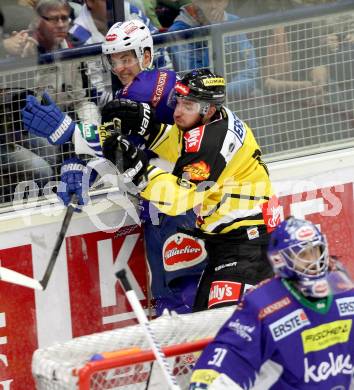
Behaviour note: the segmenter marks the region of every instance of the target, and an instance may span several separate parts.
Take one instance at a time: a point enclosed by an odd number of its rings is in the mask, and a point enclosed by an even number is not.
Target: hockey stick
[[[27,276],[17,272],[4,267],[0,267],[0,280],[3,281],[38,290],[43,290],[43,287],[40,282],[35,279],[31,278]]]
[[[163,374],[171,390],[180,390],[180,388],[176,381],[169,364],[162,350],[160,345],[155,336],[149,322],[143,309],[137,297],[135,292],[132,288],[130,283],[127,278],[125,269],[121,269],[115,274],[122,284],[129,302],[132,307],[140,325],[142,326],[151,348],[161,368]]]
[[[75,209],[77,205],[76,202],[76,197],[74,194],[71,198],[70,202],[67,207],[67,208],[61,228],[53,250],[48,264],[43,277],[41,281],[39,282],[43,290],[45,290],[47,286],[55,265],[59,252],[70,222]]]
[[[34,289],[44,291],[47,286],[55,264],[60,249],[72,216],[76,206],[75,201],[77,197],[73,196],[69,204],[56,242],[50,259],[48,265],[46,269],[43,277],[41,281],[29,277],[25,275],[7,268],[0,266],[0,281],[3,281]]]

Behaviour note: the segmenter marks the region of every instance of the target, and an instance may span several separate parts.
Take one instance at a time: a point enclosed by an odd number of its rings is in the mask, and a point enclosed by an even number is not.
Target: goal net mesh
[[[45,348],[36,350],[32,360],[32,371],[37,389],[44,390],[85,389],[149,389],[159,390],[168,388],[159,367],[151,353],[145,352],[151,349],[141,326],[134,325],[127,327],[80,337]],[[232,313],[235,307],[229,307],[183,315],[164,315],[150,322],[151,327],[158,341],[167,353],[169,362],[174,374],[182,389],[187,389],[193,366],[202,348],[200,345],[196,347],[193,343],[202,340],[214,337],[219,329]],[[102,360],[92,362],[92,356],[100,354],[106,358]],[[128,349],[136,349],[129,353]],[[137,348],[143,352],[136,352]]]

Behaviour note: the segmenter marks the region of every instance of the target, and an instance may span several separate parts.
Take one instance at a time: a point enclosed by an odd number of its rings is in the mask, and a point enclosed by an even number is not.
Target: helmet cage
[[[304,278],[309,279],[315,279],[323,276],[327,273],[329,257],[328,254],[328,249],[325,237],[323,237],[320,241],[317,236],[316,239],[291,245],[286,248],[279,250],[278,254],[283,257],[286,264],[285,269],[281,272],[285,272],[288,276],[288,270],[293,278],[300,279]],[[320,256],[316,259],[307,259],[302,255],[306,252],[309,252],[315,255],[315,248],[319,248]]]
[[[282,222],[272,234],[269,246],[268,256],[273,268],[275,274],[283,278],[293,280],[300,291],[305,295],[317,298],[327,296],[329,292],[329,286],[327,280],[329,261],[329,257],[327,241],[324,235],[320,232],[316,226],[309,222],[296,219],[292,217],[287,220]]]

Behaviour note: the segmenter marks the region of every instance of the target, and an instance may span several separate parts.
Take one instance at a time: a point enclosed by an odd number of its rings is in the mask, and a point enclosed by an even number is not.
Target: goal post
[[[155,360],[155,356],[152,350],[146,350],[124,353],[120,356],[89,362],[76,373],[78,377],[78,389],[83,390],[121,388],[133,387],[137,389],[141,384],[145,390],[147,382],[153,376],[159,375],[159,385],[153,384],[153,387],[159,386],[161,389],[165,388],[162,377],[158,374],[153,374],[153,368],[151,365]],[[172,365],[173,373],[180,387],[183,389],[187,388],[194,364],[200,353],[214,337],[204,339],[166,347],[162,348],[164,353],[167,358],[172,358]],[[143,363],[150,363],[147,367],[147,371],[143,371]],[[156,364],[155,371],[159,372],[159,368]]]
[[[138,324],[131,326],[80,337],[74,338],[65,342],[36,350],[32,360],[32,373],[38,390],[79,390],[98,389],[137,390],[141,389],[158,390],[168,388],[163,382],[163,376],[150,348],[142,327]],[[175,314],[162,316],[151,321],[150,325],[160,343],[181,388],[188,389],[188,385],[194,364],[200,353],[234,311],[234,306],[195,313],[180,315]],[[104,359],[92,361],[93,355],[101,354]]]

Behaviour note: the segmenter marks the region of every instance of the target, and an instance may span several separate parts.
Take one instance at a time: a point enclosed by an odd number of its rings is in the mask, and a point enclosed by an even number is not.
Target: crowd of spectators
[[[242,109],[240,102],[248,101],[249,119],[245,113],[240,114],[252,123],[257,135],[257,123],[253,122],[256,116],[264,121],[272,115],[267,110],[268,103],[262,100],[266,96],[283,101],[294,101],[308,107],[325,106],[342,113],[352,112],[352,63],[354,39],[350,29],[337,31],[335,27],[326,31],[304,23],[296,26],[280,26],[267,30],[266,36],[259,40],[251,33],[239,33],[228,36],[224,43],[231,53],[225,53],[228,64],[227,91],[232,109]],[[100,119],[100,108],[112,98],[112,82],[110,73],[104,70],[100,56],[80,62],[57,61],[50,69],[39,70],[34,77],[35,88],[25,88],[19,84],[14,92],[10,92],[5,83],[1,88],[0,131],[2,163],[6,162],[8,171],[19,171],[19,161],[30,161],[21,167],[22,172],[38,170],[38,176],[55,177],[57,172],[52,167],[61,162],[57,157],[58,150],[35,139],[29,138],[16,115],[28,93],[40,95],[45,89],[51,94],[57,103],[75,119],[98,123]],[[31,58],[36,62],[41,54],[102,42],[109,26],[107,0],[2,0],[0,7],[0,59]],[[189,31],[192,38],[194,28],[238,20],[242,18],[332,2],[325,0],[124,0],[124,13],[127,20],[137,18],[143,21],[153,34],[164,32]],[[208,67],[213,54],[209,51],[207,38],[187,43],[173,43],[155,53],[154,66],[172,68],[181,74],[192,69]],[[12,119],[5,114],[13,110]],[[33,153],[32,157],[28,160],[28,153]],[[263,126],[272,127],[272,123]]]

